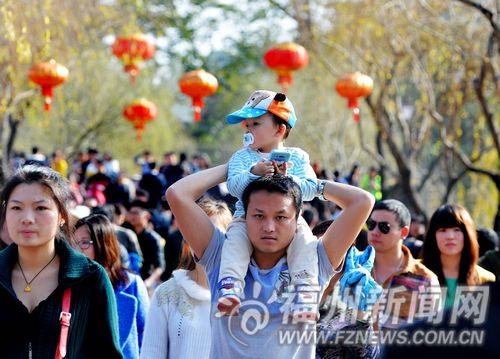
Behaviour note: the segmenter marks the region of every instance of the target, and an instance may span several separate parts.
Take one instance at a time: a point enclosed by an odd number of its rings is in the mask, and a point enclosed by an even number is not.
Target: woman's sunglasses
[[[370,231],[374,230],[377,225],[381,233],[386,234],[387,234],[390,232],[391,228],[391,224],[388,222],[383,221],[379,222],[377,222],[371,219],[368,219],[366,223],[367,223],[368,230]]]

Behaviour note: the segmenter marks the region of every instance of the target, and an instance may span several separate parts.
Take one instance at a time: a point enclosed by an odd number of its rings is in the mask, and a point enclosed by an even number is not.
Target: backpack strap
[[[71,295],[71,288],[66,288],[63,294],[62,306],[62,310],[60,314],[60,320],[61,328],[59,340],[56,350],[56,359],[61,359],[65,357],[67,352],[67,345],[68,335],[70,324],[71,315],[70,311]]]

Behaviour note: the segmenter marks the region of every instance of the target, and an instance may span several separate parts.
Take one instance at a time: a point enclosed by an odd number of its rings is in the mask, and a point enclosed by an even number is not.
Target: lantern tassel
[[[354,108],[352,112],[353,114],[353,118],[356,123],[359,122],[360,118],[360,111],[358,107]]]
[[[192,105],[194,110],[194,118],[195,122],[199,122],[201,119],[201,111],[204,106],[204,102],[202,97],[193,97],[192,101]]]
[[[47,113],[48,112],[51,110],[51,98],[49,97],[45,97],[44,105],[44,109]]]
[[[358,103],[357,98],[349,98],[348,101],[348,107],[354,109],[354,108],[358,108]]]
[[[288,94],[288,89],[290,84],[285,82],[283,82],[282,84],[281,82],[281,87],[282,93],[286,94],[284,95]]]
[[[201,121],[201,107],[197,106],[195,106],[194,109],[194,118],[195,122],[197,122]]]
[[[348,101],[348,108],[351,108],[353,113],[353,118],[355,122],[358,122],[360,118],[360,110],[359,110],[357,98],[349,98]]]
[[[42,86],[41,91],[42,97],[43,95],[46,99],[49,98],[49,99],[54,96],[53,87],[51,86]]]
[[[124,71],[130,74],[130,83],[131,85],[135,85],[136,81],[136,76],[139,74],[140,70],[137,64],[128,64],[124,66]]]
[[[283,93],[287,94],[288,89],[293,83],[293,77],[291,72],[289,71],[285,71],[283,72],[279,72],[277,82],[281,85]]]
[[[142,130],[136,130],[136,138],[137,142],[141,142],[142,140]]]

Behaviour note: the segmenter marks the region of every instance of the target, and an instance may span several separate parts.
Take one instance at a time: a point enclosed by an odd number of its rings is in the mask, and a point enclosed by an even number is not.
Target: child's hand
[[[286,162],[281,162],[273,161],[273,164],[275,173],[277,173],[286,176],[287,172],[288,163]]]
[[[270,161],[263,160],[258,162],[252,167],[250,172],[255,175],[261,176],[272,175],[273,175],[275,171],[275,167],[274,167],[272,162]]]

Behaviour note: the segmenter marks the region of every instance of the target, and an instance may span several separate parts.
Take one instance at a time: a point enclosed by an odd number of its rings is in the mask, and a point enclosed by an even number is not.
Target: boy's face
[[[254,139],[254,143],[249,146],[251,148],[255,150],[259,150],[266,153],[278,147],[282,141],[282,137],[279,132],[279,126],[274,123],[271,113],[266,113],[261,116],[254,118],[250,118],[242,122],[245,129],[253,135]]]

